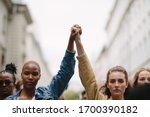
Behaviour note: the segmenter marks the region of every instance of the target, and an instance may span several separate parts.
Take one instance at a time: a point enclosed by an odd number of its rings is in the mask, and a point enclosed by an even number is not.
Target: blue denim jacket
[[[65,55],[61,63],[60,69],[51,82],[47,87],[38,87],[35,91],[35,97],[34,95],[35,100],[57,100],[60,96],[66,87],[69,81],[73,75],[74,73],[75,64],[75,60],[74,55],[75,57],[75,53],[76,52],[72,53],[68,51],[66,51]],[[18,100],[21,92],[21,90],[19,91],[14,95],[7,97],[6,100]]]

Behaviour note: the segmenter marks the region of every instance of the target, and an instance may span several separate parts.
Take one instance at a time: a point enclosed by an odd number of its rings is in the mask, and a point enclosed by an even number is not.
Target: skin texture
[[[112,98],[113,99],[117,99],[115,100],[120,99],[124,99],[124,94],[126,89],[128,85],[126,81],[124,73],[116,71],[111,73],[110,73],[107,86],[109,88]]]

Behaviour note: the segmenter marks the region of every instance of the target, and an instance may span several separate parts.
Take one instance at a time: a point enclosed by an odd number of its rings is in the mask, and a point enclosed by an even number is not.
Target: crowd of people
[[[142,68],[136,72],[131,84],[129,81],[127,70],[123,67],[118,65],[113,67],[108,70],[106,77],[106,82],[100,89],[97,82],[91,65],[88,59],[88,57],[84,49],[81,39],[82,30],[79,25],[76,24],[72,26],[70,35],[66,51],[60,66],[60,69],[49,84],[44,87],[36,87],[37,84],[41,77],[41,72],[40,65],[35,61],[29,61],[25,62],[22,68],[21,75],[21,80],[16,83],[16,79],[17,69],[15,65],[11,63],[6,65],[5,69],[0,72],[0,100],[56,100],[61,99],[62,94],[67,86],[74,73],[75,63],[75,55],[74,44],[76,45],[77,53],[78,53],[77,57],[79,70],[79,76],[83,85],[85,89],[82,93],[80,99],[85,100],[85,99],[92,100],[129,100],[146,99],[150,99],[150,69],[146,68]]]

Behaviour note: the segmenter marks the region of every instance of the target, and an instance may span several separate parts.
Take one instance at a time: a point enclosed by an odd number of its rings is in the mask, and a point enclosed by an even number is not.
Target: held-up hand
[[[71,29],[71,36],[75,36],[79,34],[80,36],[82,34],[82,30],[80,26],[77,24],[76,24],[72,26]]]

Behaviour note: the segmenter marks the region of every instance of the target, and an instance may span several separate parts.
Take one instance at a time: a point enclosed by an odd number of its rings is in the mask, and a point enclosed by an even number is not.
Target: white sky
[[[106,41],[105,27],[109,17],[114,3],[114,0],[22,0],[25,2],[29,5],[29,8],[34,21],[37,36],[41,46],[44,56],[44,57],[47,62],[52,74],[56,74],[59,68],[60,64],[61,61],[67,47],[69,37],[70,33],[70,29],[73,24],[78,24],[82,27],[83,33],[81,38],[87,54],[88,55],[91,62],[93,63],[96,59],[102,48],[102,47]],[[78,64],[76,60],[76,70],[75,74],[71,80],[70,84],[70,88],[71,87],[75,89],[77,88],[79,89],[83,88],[78,76],[77,64]]]

